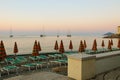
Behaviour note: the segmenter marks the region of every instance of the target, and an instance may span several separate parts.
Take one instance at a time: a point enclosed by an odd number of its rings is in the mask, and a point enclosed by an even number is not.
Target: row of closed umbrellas
[[[38,56],[39,55],[39,51],[41,51],[41,49],[40,42],[36,40],[35,40],[32,53],[33,56]],[[64,47],[63,41],[61,39],[60,46],[58,46],[58,44],[57,40],[56,40],[54,48],[54,50],[61,52],[59,53],[64,53],[65,52]],[[3,41],[1,41],[0,44],[0,60],[4,60],[4,59],[7,55],[6,56],[6,52]],[[81,39],[78,51],[80,52],[84,52],[87,47],[86,41],[84,40],[83,42]],[[93,51],[97,51],[97,43],[96,38],[93,43],[92,51],[93,49]],[[108,41],[108,49],[111,50],[112,50],[112,47],[113,43],[112,39]],[[13,52],[15,53],[15,57],[17,52],[18,54],[18,49],[16,41],[14,44],[14,47]],[[70,40],[69,49],[71,49],[71,52],[73,48],[72,41],[73,40]],[[101,46],[104,48],[105,47],[104,40],[102,40]],[[120,39],[118,39],[118,44],[117,46],[120,50]]]

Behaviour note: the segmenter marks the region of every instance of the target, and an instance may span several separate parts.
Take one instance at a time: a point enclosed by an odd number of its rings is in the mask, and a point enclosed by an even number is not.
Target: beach
[[[110,39],[106,39],[99,37],[90,37],[86,36],[82,37],[78,36],[73,36],[75,37],[59,37],[61,38],[53,37],[46,37],[42,38],[38,37],[15,37],[11,38],[5,37],[1,38],[4,42],[5,47],[7,55],[7,57],[14,58],[15,58],[13,51],[13,47],[15,40],[18,44],[18,50],[17,57],[21,59],[20,60],[25,58],[26,61],[21,63],[21,62],[16,63],[12,63],[12,65],[16,65],[19,69],[18,70],[18,74],[17,72],[13,72],[13,77],[11,72],[10,75],[7,76],[7,73],[2,73],[3,79],[6,80],[36,80],[34,79],[39,80],[39,79],[42,80],[74,80],[72,79],[67,77],[67,69],[60,71],[60,68],[58,69],[55,68],[65,66],[67,67],[67,54],[68,56],[71,52],[72,54],[77,53],[77,54],[79,53],[78,50],[80,44],[80,40],[86,40],[87,46],[86,50],[90,50],[92,48],[93,42],[96,38],[97,44],[98,49],[102,49],[102,48],[101,44],[103,39],[105,42],[105,47],[107,50],[108,44],[108,40],[112,40]],[[31,58],[33,49],[33,47],[35,40],[39,41],[42,49],[39,53],[40,54],[39,57],[43,55],[47,57],[45,58],[36,58],[35,56],[35,60]],[[58,52],[59,51],[54,50],[55,41],[57,40],[59,44],[57,45],[60,45],[60,41],[63,40],[63,44],[64,44],[65,51],[63,55]],[[117,48],[118,39],[112,39],[113,41],[113,48]],[[69,45],[71,39],[73,45],[73,49],[72,52],[69,48]],[[94,80],[100,80],[101,78],[101,77],[104,73],[102,74],[97,76]],[[25,67],[27,66],[25,65],[29,65],[30,68],[27,67],[26,69],[22,68]],[[11,65],[11,62],[15,62],[13,61],[12,61],[8,64]],[[57,55],[59,54],[63,56],[61,56]],[[61,61],[61,60],[65,60],[66,61]],[[100,55],[102,55],[101,53]],[[65,70],[65,74],[64,72]],[[103,55],[104,57],[104,54]]]

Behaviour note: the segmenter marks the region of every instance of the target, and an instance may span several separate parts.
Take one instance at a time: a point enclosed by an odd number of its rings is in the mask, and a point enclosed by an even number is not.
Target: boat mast
[[[68,30],[67,37],[71,37],[71,33],[70,30]]]
[[[44,26],[42,28],[42,32],[41,30],[42,34],[41,32],[40,37],[45,37]]]
[[[12,30],[12,25],[10,28],[10,36],[8,37],[13,37]]]

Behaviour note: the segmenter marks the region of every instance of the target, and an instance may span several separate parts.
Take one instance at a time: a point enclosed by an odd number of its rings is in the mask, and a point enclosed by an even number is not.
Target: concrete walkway
[[[96,76],[96,78],[92,79],[89,80],[120,80],[120,68],[118,68],[113,70],[112,70],[104,73]]]
[[[24,74],[26,75],[21,75],[13,77],[6,79],[3,80],[75,80],[73,79],[72,79],[66,76],[54,73],[50,72],[34,72],[36,73],[32,72],[34,73]]]
[[[66,76],[58,74],[51,72],[42,71],[40,72],[33,72],[27,73],[13,77],[11,77],[3,80],[75,80],[73,79],[72,79]],[[120,68],[116,68],[118,69],[115,69],[105,73],[97,75],[94,79],[88,79],[91,80],[120,80]]]

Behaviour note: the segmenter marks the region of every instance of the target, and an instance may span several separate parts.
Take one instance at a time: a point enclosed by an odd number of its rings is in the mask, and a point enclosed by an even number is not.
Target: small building
[[[120,34],[120,26],[118,26],[117,29],[117,31],[118,29],[117,34]]]

